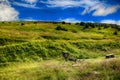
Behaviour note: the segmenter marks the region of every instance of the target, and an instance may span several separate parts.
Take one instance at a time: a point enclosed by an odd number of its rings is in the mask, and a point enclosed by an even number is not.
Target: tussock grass
[[[0,80],[5,80],[3,79],[12,80],[17,80],[15,79],[22,80],[39,80],[37,79],[44,80],[119,80],[120,78],[120,71],[119,73],[120,67],[120,62],[119,64],[120,59],[112,59],[104,60],[106,59],[101,60],[93,59],[90,59],[86,60],[82,60],[76,63],[67,62],[56,60],[48,60],[37,62],[28,62],[20,63],[10,63],[9,66],[3,67],[0,68]]]

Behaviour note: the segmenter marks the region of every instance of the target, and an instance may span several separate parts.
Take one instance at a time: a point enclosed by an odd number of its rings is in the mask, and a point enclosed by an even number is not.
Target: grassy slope
[[[1,33],[0,37],[2,42],[2,39],[5,39],[8,43],[3,43],[5,44],[9,44],[10,41],[11,42],[10,45],[13,41],[13,43],[16,42],[30,41],[37,40],[49,39],[56,40],[105,40],[110,41],[110,40],[114,41],[116,40],[120,40],[120,31],[117,36],[113,35],[113,32],[116,30],[113,28],[109,28],[98,30],[98,27],[94,28],[90,28],[83,30],[82,31],[83,27],[83,26],[72,24],[71,25],[67,24],[63,24],[57,23],[59,24],[47,23],[40,23],[36,24],[27,22],[22,26],[21,27],[21,23],[16,23],[13,22],[9,23],[1,23],[0,28],[0,35]],[[59,25],[63,28],[67,30],[69,31],[60,30],[56,30],[56,27]]]
[[[114,31],[117,31],[113,28],[103,28],[102,26],[100,31],[98,27],[92,28],[88,28],[83,30],[83,26],[72,24],[65,24],[59,23],[55,24],[51,23],[46,23],[40,22],[42,23],[26,22],[3,22],[5,23],[0,23],[0,52],[0,61],[3,62],[26,61],[44,59],[54,57],[60,57],[63,50],[64,51],[68,51],[74,56],[78,58],[96,58],[100,56],[103,56],[108,53],[113,53],[117,55],[119,54],[120,50],[119,51],[120,45],[120,32],[118,32],[118,35],[113,35]],[[57,26],[61,26],[63,28],[59,30],[56,30]]]
[[[66,62],[59,60],[50,60],[38,62],[16,63],[11,63],[6,65],[6,67],[4,67],[0,68],[0,80],[119,80],[120,78],[120,59],[111,59],[107,60],[103,59],[102,60],[98,59],[91,59],[87,60],[82,60],[77,63],[77,64],[70,62]]]
[[[120,33],[119,31],[117,36],[113,34],[116,29],[112,28],[103,28],[102,26],[100,31],[98,27],[85,29],[83,31],[83,26],[72,24],[71,25],[67,24],[63,24],[59,23],[55,24],[51,23],[39,23],[35,24],[32,22],[22,22],[25,25],[21,25],[21,22],[5,22],[4,23],[0,23],[0,67],[1,65],[0,79],[14,80],[18,79],[19,80],[25,80],[27,76],[33,80],[40,79],[44,79],[51,80],[55,79],[58,80],[62,80],[66,79],[70,80],[76,80],[81,78],[81,80],[86,80],[91,78],[91,80],[97,79],[101,77],[104,80],[115,79],[115,80],[119,79],[119,75],[115,76],[116,74],[120,74],[116,71],[119,69],[120,65],[118,64],[119,59],[120,51]],[[82,62],[86,65],[84,65],[85,69],[82,69],[82,66],[74,67],[72,67],[72,63],[70,62],[63,63],[61,55],[62,51],[69,51],[71,54],[73,56],[80,59],[88,59],[89,57],[90,61],[90,65],[85,64],[88,62]],[[109,65],[107,65],[108,63],[107,62],[103,60],[98,66],[94,66],[95,63],[91,64],[92,60],[90,59],[93,59],[97,60],[96,58],[102,57],[102,59],[104,58],[105,54],[109,54],[110,53],[114,53],[118,59],[116,60],[117,64],[113,65],[111,65],[111,66],[115,66],[116,70],[113,70],[111,67],[109,71],[105,71],[110,65],[114,60],[112,60],[111,60]],[[98,75],[90,73],[94,71],[97,71],[101,73],[103,73],[103,75]],[[62,26],[62,30],[56,30],[57,25],[58,26]],[[104,69],[100,69],[103,64],[103,63],[107,63]],[[47,59],[53,59],[55,60],[47,61],[43,61]],[[47,67],[49,66],[49,68],[44,70],[43,68]],[[41,61],[43,62],[33,62],[35,61]],[[34,77],[29,77],[33,75],[34,73]],[[82,70],[84,71],[80,73],[81,69]],[[18,63],[13,63],[15,62],[20,62]],[[26,63],[26,62],[30,62],[31,63]],[[66,67],[63,66],[66,65]],[[59,59],[60,61],[57,60]],[[82,63],[77,63],[80,64]],[[24,68],[21,67],[23,66]],[[50,73],[52,72],[53,74]]]

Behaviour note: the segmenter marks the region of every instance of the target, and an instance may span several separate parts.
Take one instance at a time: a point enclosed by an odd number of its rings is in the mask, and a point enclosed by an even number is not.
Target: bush
[[[67,23],[70,25],[71,25],[71,23]]]
[[[89,24],[86,23],[83,28],[83,30],[89,28]]]
[[[118,32],[116,31],[112,34],[117,35],[118,35]]]
[[[98,27],[98,30],[101,30],[101,27]]]
[[[62,21],[62,24],[65,24],[65,21]]]
[[[58,26],[57,25],[56,30],[68,31],[68,30],[60,26]]]
[[[81,22],[80,25],[83,26],[87,23]]]
[[[24,23],[21,23],[21,26],[24,26]]]
[[[46,35],[42,36],[43,38],[47,39],[56,40],[54,39],[59,39],[59,37],[57,36],[51,36]]]
[[[75,23],[75,25],[79,25],[81,23],[76,22],[78,23]]]

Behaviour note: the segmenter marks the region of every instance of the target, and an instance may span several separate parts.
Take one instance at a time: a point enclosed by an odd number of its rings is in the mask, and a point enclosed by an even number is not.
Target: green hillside
[[[116,72],[120,69],[120,64],[118,63],[120,60],[120,26],[113,24],[88,23],[80,22],[82,23],[75,23],[55,22],[0,22],[0,75],[0,80],[118,80],[120,79],[119,74],[120,72]],[[82,70],[82,66],[73,67],[74,62],[64,62],[64,60],[62,56],[62,51],[66,51],[70,52],[70,55],[75,58],[80,60],[84,60],[86,61],[78,62],[78,65],[85,64],[85,68],[80,74],[79,71]],[[108,62],[104,59],[106,54],[114,54],[116,58],[117,59],[113,59]],[[102,75],[95,76],[97,75],[90,72],[92,71],[92,72],[96,71],[102,74]],[[25,68],[19,68],[17,69],[16,65],[21,66]],[[44,70],[43,67],[48,67],[46,66],[51,66],[46,70]],[[103,70],[103,68],[106,69],[108,68],[110,72],[105,72],[108,70]],[[98,62],[100,64],[97,66],[93,66]],[[27,75],[28,73],[29,78],[27,79],[25,75]],[[70,73],[66,71],[68,67],[68,71],[70,71]],[[109,66],[112,62],[112,67]],[[35,73],[34,77],[31,76]],[[114,62],[118,62],[115,64],[113,64]],[[50,65],[44,65],[48,63]],[[113,67],[115,67],[115,70],[113,70]],[[67,68],[63,67],[66,65]],[[24,70],[22,71],[19,72],[19,70]],[[41,71],[45,72],[43,73],[43,75]],[[18,72],[15,72],[16,69]],[[88,65],[85,63],[89,63]],[[33,65],[33,67],[29,66]],[[102,69],[102,65],[104,66]],[[11,68],[13,69],[9,69],[9,67]],[[40,73],[39,69],[41,69]],[[13,73],[13,77],[11,77],[12,75]],[[86,77],[87,75],[89,79]],[[59,64],[59,66],[56,65]]]

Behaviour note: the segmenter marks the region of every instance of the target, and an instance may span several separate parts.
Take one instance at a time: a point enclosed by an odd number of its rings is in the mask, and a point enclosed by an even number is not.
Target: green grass
[[[67,62],[56,60],[49,60],[45,61],[35,62],[13,63],[8,64],[5,68],[5,66],[0,68],[0,80],[119,80],[120,78],[120,71],[119,73],[120,67],[120,62],[119,64],[120,59],[111,59],[107,60],[103,59],[104,60],[91,59],[87,59],[89,60],[84,60],[80,61],[77,63]]]
[[[84,28],[84,26],[73,24],[67,24],[47,22],[36,22],[38,23],[32,22],[0,22],[0,80],[119,80],[120,78],[120,63],[119,65],[120,59],[120,31],[115,28],[109,27],[108,28],[104,28],[104,26],[98,27],[100,26],[95,26],[95,28]],[[65,62],[62,56],[62,51],[68,51],[72,57],[79,59],[80,60],[76,63],[72,62]],[[112,53],[115,55],[116,59],[105,59],[105,55],[107,54],[111,54]]]
[[[98,58],[97,57],[104,56],[106,56],[104,55],[108,53],[108,51],[110,51],[114,49],[119,49],[120,47],[120,46],[119,42],[96,42],[84,41],[86,42],[82,41],[83,42],[77,41],[76,42],[68,41],[70,42],[66,41],[54,41],[54,42],[50,40],[40,41],[26,42],[18,44],[14,44],[10,45],[2,46],[0,48],[1,53],[0,58],[0,62],[6,62],[23,61],[29,61],[33,60],[33,61],[35,60],[36,61],[40,59],[41,61],[41,59],[58,58],[62,57],[62,52],[65,51],[69,51],[71,55],[79,59]],[[118,53],[113,53],[116,54]]]
[[[1,33],[0,38],[3,39],[14,39],[16,40],[21,39],[26,41],[27,39],[28,41],[35,40],[40,40],[44,39],[57,40],[89,40],[87,39],[92,40],[119,40],[120,38],[120,32],[118,32],[118,35],[114,35],[113,33],[117,30],[113,28],[104,28],[106,29],[102,28],[101,30],[98,30],[97,26],[96,28],[89,28],[84,30],[82,29],[84,26],[77,25],[73,24],[69,25],[70,24],[63,24],[59,23],[55,24],[51,23],[41,23],[43,22],[35,24],[31,22],[23,22],[24,24],[23,26],[19,25],[22,23],[20,22],[11,22],[8,26],[8,24],[6,21],[3,25],[3,23],[0,23],[1,27],[0,25],[0,35]],[[60,26],[64,29],[66,30],[57,30],[55,29],[59,26]],[[18,41],[14,41],[10,43],[7,43],[10,41],[6,41],[5,45],[6,44],[16,43]]]

